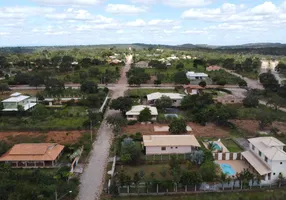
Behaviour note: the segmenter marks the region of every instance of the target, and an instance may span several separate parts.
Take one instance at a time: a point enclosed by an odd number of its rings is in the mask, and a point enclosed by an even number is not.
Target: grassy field
[[[286,121],[286,112],[281,111],[279,110],[275,111],[275,110],[264,105],[260,105],[256,108],[247,108],[240,104],[234,104],[232,105],[227,105],[229,106],[236,109],[238,112],[238,119],[246,119],[257,120],[261,114],[262,113],[269,115],[272,115],[276,117],[278,121]]]
[[[284,200],[286,195],[286,192],[281,189],[282,190],[265,190],[249,192],[243,192],[223,193],[217,193],[199,194],[187,195],[161,196],[139,197],[127,197],[115,198],[113,199],[124,200],[275,200]]]
[[[83,122],[88,119],[85,107],[79,106],[68,106],[62,109],[53,110],[45,119],[41,120],[34,119],[32,116],[25,116],[21,117],[17,116],[2,116],[0,120],[0,129],[5,130],[76,130],[82,128]]]
[[[170,168],[168,164],[153,164],[151,165],[145,165],[131,166],[125,165],[120,166],[116,166],[116,171],[118,172],[122,170],[124,170],[129,176],[133,177],[136,172],[144,171],[145,176],[144,177],[145,180],[151,180],[154,178],[156,178],[158,180],[168,180],[172,179],[172,175],[170,173]],[[186,169],[187,167],[187,166],[182,164],[181,167],[182,169]],[[154,172],[155,174],[155,175],[152,179],[151,173]]]
[[[222,139],[222,142],[225,146],[230,152],[240,152],[243,150],[231,139]]]

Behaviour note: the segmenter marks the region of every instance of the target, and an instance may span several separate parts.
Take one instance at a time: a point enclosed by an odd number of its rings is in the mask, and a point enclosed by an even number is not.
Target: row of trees
[[[228,58],[223,60],[222,62],[222,66],[227,69],[233,70],[239,73],[240,72],[251,72],[258,73],[259,69],[260,65],[261,67],[261,62],[259,58],[249,58],[251,57],[247,58],[244,61],[240,62],[237,61],[233,58]]]
[[[126,74],[126,75],[128,79],[128,84],[131,85],[139,85],[145,83],[149,80],[150,80],[150,75],[144,71],[146,70],[142,68],[138,68],[134,67],[130,69]]]

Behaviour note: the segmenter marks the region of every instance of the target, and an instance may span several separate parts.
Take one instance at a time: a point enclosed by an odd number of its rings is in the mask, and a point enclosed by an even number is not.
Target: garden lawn
[[[138,165],[134,166],[126,165],[117,165],[116,167],[116,171],[119,172],[120,170],[124,170],[130,177],[133,177],[136,172],[144,171],[145,177],[144,175],[145,180],[151,180],[153,179],[151,175],[152,172],[156,173],[155,174],[154,178],[158,180],[168,180],[173,179],[172,175],[170,173],[170,169],[169,164],[153,164],[151,165]],[[187,166],[182,164],[181,167],[182,170],[187,168]],[[166,172],[166,176],[161,175],[164,174],[164,170]]]
[[[222,139],[222,142],[225,146],[230,152],[241,152],[242,150],[233,140],[229,138],[230,139]]]

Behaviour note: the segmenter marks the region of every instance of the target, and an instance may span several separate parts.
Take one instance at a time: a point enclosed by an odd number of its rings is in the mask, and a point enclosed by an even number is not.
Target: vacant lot
[[[258,130],[259,132],[259,122],[256,120],[229,120],[238,127],[248,132],[248,133],[255,134]],[[277,128],[280,132],[285,133],[286,133],[286,122],[278,122],[276,121],[272,123],[272,126],[267,127],[266,130],[270,130],[273,126],[273,128]]]
[[[215,125],[216,124],[209,123],[205,126],[202,126],[198,124],[190,122],[188,124],[193,130],[189,133],[194,135],[197,137],[225,137],[229,136],[229,131],[228,129],[224,129]],[[171,134],[168,132],[154,132],[154,125],[157,126],[168,126],[168,124],[134,124],[136,125],[131,125],[123,128],[123,133],[126,134],[136,134],[134,133],[139,132],[145,135],[156,135],[161,134],[159,135],[164,135]]]
[[[51,131],[49,132],[44,133],[38,132],[0,132],[0,140],[5,140],[7,143],[12,145],[18,143],[30,143],[51,142],[55,142],[61,144],[73,144],[78,142],[83,135],[85,131]]]

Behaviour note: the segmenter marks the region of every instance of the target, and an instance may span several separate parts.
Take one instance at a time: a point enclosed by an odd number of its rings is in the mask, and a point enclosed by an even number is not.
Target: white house
[[[283,151],[284,143],[273,137],[259,137],[255,138],[248,139],[249,143],[249,150],[242,153],[243,159],[250,164],[253,169],[259,174],[263,177],[263,183],[275,183],[278,179],[280,172],[284,177],[286,174],[286,152]]]
[[[18,111],[18,105],[24,106],[23,107],[25,111],[28,110],[36,105],[37,104],[31,101],[31,97],[29,96],[22,95],[22,94],[17,92],[10,95],[10,98],[6,99],[2,101],[4,107],[2,111]]]
[[[177,107],[181,105],[181,103],[182,99],[186,96],[184,94],[174,93],[165,93],[155,92],[157,93],[152,93],[147,95],[147,100],[148,104],[153,105],[155,104],[156,100],[160,99],[163,95],[164,96],[170,97],[173,102],[172,106]]]
[[[195,150],[201,147],[194,135],[144,135],[143,138],[143,143],[146,150],[146,155],[159,154],[183,154],[190,153]]]
[[[131,111],[130,109],[127,113],[126,111],[127,120],[138,120],[138,118],[140,114],[140,112],[146,108],[149,108],[151,112],[152,117],[152,121],[155,121],[157,119],[158,113],[157,108],[155,107],[148,106],[142,105],[138,105],[136,106],[132,106]]]
[[[198,73],[191,71],[190,71],[186,73],[187,78],[190,80],[196,80],[200,79],[198,80],[203,79],[203,80],[207,78],[208,78],[208,74],[202,73]]]

